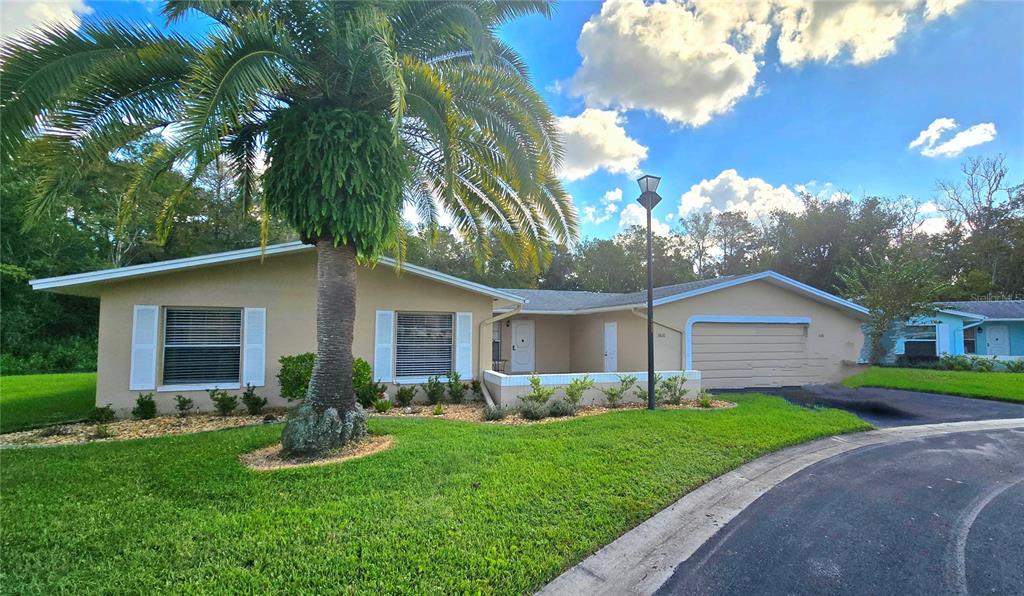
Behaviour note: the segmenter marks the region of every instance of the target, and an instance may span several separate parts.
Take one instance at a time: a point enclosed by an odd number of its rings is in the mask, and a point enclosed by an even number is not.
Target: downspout
[[[680,348],[680,370],[685,371],[685,333],[684,331],[654,320],[653,324],[675,332],[679,334],[681,343]],[[633,314],[645,320],[647,320],[646,312],[638,311],[635,306],[629,311]]]
[[[524,304],[516,304],[511,311],[484,320],[479,324],[478,337],[483,339],[485,326],[490,325],[521,313]],[[495,408],[496,406],[484,381],[483,374],[484,368],[481,361],[477,374],[480,380],[481,391],[486,404],[491,408]]]

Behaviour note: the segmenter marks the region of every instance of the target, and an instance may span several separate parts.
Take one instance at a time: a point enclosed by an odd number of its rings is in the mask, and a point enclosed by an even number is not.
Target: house
[[[994,356],[998,359],[1015,359],[1024,358],[1024,300],[989,300],[985,301],[964,301],[935,303],[936,311],[932,315],[915,319],[896,331],[893,349],[889,359],[894,360],[899,357],[928,359],[944,355],[965,355]]]
[[[97,402],[126,413],[140,392],[156,392],[161,411],[171,411],[175,394],[190,396],[202,410],[212,407],[205,391],[213,387],[234,390],[251,384],[275,406],[281,405],[276,378],[279,357],[315,350],[315,252],[312,246],[296,242],[255,248],[31,281],[34,289],[100,298]],[[632,373],[645,380],[646,360],[645,294],[497,289],[405,263],[397,276],[394,262],[384,258],[377,267],[359,269],[353,353],[371,363],[376,379],[391,384],[421,384],[430,376],[458,372],[463,380],[482,380],[490,400],[514,406],[528,384],[527,373],[539,373],[544,384],[561,385],[586,372],[601,386],[618,382],[619,374]],[[661,374],[683,376],[689,389],[790,385],[837,380],[853,371],[864,340],[861,327],[867,311],[861,306],[770,271],[656,288],[655,293],[656,363]],[[586,400],[600,398],[593,390]]]

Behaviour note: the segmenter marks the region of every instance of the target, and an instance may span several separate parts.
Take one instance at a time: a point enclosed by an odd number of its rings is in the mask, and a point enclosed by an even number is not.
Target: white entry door
[[[535,372],[535,332],[534,321],[530,320],[511,321],[511,353],[510,372]]]
[[[990,326],[985,326],[984,331],[986,338],[987,355],[1000,355],[1005,356],[1009,355],[1009,338],[1008,327],[1004,325],[994,325]]]
[[[617,372],[617,322],[605,322],[604,327],[604,372]]]

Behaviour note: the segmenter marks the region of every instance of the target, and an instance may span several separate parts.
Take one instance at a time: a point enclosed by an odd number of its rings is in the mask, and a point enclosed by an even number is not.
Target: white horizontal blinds
[[[241,345],[242,333],[242,309],[167,308],[165,321],[163,385],[188,384],[238,383],[240,378]]]
[[[150,390],[155,389],[156,381],[157,343],[159,318],[159,307],[155,305],[134,305],[133,318],[131,361],[129,385],[129,390]]]
[[[455,349],[455,363],[454,368],[459,374],[462,379],[470,379],[473,375],[473,325],[471,312],[460,312],[456,314]]]
[[[266,308],[244,308],[244,347],[243,360],[244,364],[242,384],[263,387],[265,383]]]
[[[409,313],[397,312],[396,317],[396,377],[433,375],[446,376],[453,370],[454,349],[453,318],[452,313]]]
[[[374,370],[374,377],[377,382],[389,382],[393,380],[394,374],[393,364],[394,356],[394,311],[386,310],[376,310],[375,331]]]

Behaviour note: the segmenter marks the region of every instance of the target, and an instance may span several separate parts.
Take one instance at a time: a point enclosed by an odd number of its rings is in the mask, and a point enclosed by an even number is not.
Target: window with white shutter
[[[396,312],[395,373],[396,377],[446,376],[453,370],[454,350],[453,313],[418,313]]]
[[[167,308],[165,312],[163,366],[163,385],[239,383],[240,375],[242,328],[242,309]]]

